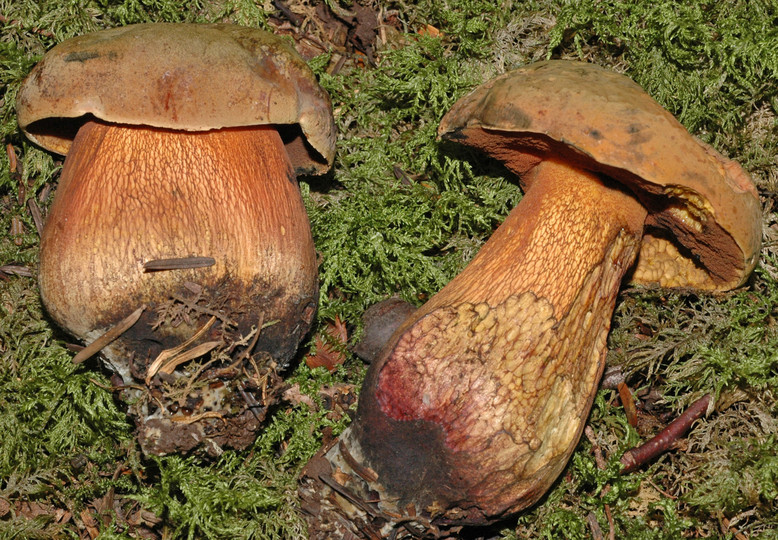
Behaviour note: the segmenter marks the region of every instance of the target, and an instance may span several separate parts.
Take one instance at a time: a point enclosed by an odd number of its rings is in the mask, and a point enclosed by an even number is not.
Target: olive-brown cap
[[[84,116],[91,115],[107,122],[191,131],[203,131],[222,128],[274,124],[282,132],[293,166],[300,172],[325,172],[333,161],[336,135],[330,100],[304,61],[285,40],[262,30],[226,24],[210,25],[158,23],[132,25],[98,32],[69,39],[52,48],[28,76],[18,94],[16,105],[19,125],[31,140],[56,153],[66,154]]]
[[[649,210],[641,252],[632,278],[633,282],[671,287],[727,290],[743,283],[757,263],[761,240],[761,209],[756,189],[743,169],[691,135],[677,120],[628,77],[588,63],[558,60],[529,64],[491,80],[457,102],[441,122],[438,136],[471,145],[504,162],[508,168],[522,175],[548,156],[564,159],[581,168],[603,174],[625,185]]]

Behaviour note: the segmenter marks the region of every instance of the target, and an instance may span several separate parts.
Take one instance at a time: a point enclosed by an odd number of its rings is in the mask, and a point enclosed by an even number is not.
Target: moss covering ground
[[[426,0],[367,4],[380,24],[372,61],[342,44],[330,45],[326,31],[312,22],[297,32],[313,35],[325,46],[310,61],[333,100],[340,133],[335,171],[323,179],[303,179],[302,186],[322,264],[319,327],[338,315],[360,332],[359,316],[368,305],[395,293],[419,305],[461,270],[521,195],[513,179],[496,165],[434,139],[438,121],[460,95],[495,74],[533,60],[561,57],[593,61],[627,73],[682,121],[690,131],[744,165],[757,183],[765,210],[765,239],[761,264],[745,288],[723,296],[700,296],[630,288],[620,295],[610,339],[609,364],[620,367],[643,406],[637,430],[628,425],[615,390],[600,390],[590,420],[593,437],[583,439],[561,479],[539,504],[485,537],[588,538],[613,530],[616,538],[778,538],[778,243],[775,208],[778,169],[778,2],[767,1],[551,1]],[[359,382],[365,368],[352,356],[333,374],[301,365],[288,377],[315,400],[280,406],[252,449],[225,453],[216,463],[177,456],[153,459],[141,457],[129,423],[110,392],[108,379],[96,362],[73,366],[67,336],[52,326],[42,311],[35,282],[38,239],[30,201],[46,209],[61,163],[26,141],[16,127],[13,104],[20,82],[47,49],[65,38],[101,28],[146,21],[224,21],[283,30],[290,27],[270,2],[150,0],[0,0],[0,127],[4,143],[20,160],[14,171],[6,151],[0,160],[0,398],[0,538],[130,538],[303,538],[304,530],[295,499],[296,474],[325,438],[342,429],[346,420],[329,414],[317,390],[324,386]],[[716,396],[717,410],[697,424],[679,448],[636,473],[619,477],[617,463],[623,451],[651,435],[705,392]],[[317,20],[313,3],[299,1],[285,3],[310,21]],[[606,468],[596,467],[595,446],[605,454]],[[337,11],[355,6],[330,0],[327,4]]]

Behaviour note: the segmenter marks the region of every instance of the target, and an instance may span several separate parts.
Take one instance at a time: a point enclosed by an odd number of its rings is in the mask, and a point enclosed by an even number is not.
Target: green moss
[[[99,448],[110,454],[116,451],[115,443],[129,439],[130,435],[124,416],[116,410],[111,395],[97,384],[107,384],[101,375],[73,366],[71,354],[55,342],[50,323],[43,319],[37,295],[29,289],[25,279],[16,278],[0,286],[0,296],[2,359],[0,363],[0,407],[4,411],[0,418],[0,427],[6,435],[0,448],[0,477],[26,474],[43,467],[55,467],[86,448]]]
[[[778,77],[778,29],[778,6],[773,2],[718,2],[711,0],[700,2],[645,2],[588,0],[583,2],[564,2],[552,35],[551,48],[572,47],[581,58],[588,55],[626,62],[628,73],[692,132],[736,157],[743,149],[727,140],[728,135],[741,129],[756,105],[766,101],[776,107],[774,86],[764,82]]]
[[[495,176],[494,168],[475,170],[471,164],[455,159],[453,153],[462,149],[443,148],[435,140],[437,124],[456,99],[477,82],[473,68],[464,63],[461,51],[447,47],[441,39],[414,36],[404,48],[388,51],[375,71],[355,71],[343,77],[322,76],[322,83],[339,105],[337,119],[342,136],[339,142],[335,178],[337,183],[325,192],[312,193],[307,202],[316,244],[322,255],[321,273],[323,313],[330,317],[341,309],[353,314],[389,294],[398,293],[415,303],[439,289],[460,270],[520,196],[516,183]],[[360,295],[355,307],[330,307],[329,298],[334,289],[349,296]]]

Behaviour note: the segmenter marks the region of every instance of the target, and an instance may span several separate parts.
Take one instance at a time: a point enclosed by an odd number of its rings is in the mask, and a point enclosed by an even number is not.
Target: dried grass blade
[[[212,316],[206,324],[201,328],[190,338],[182,344],[174,348],[163,350],[149,367],[146,375],[145,382],[148,385],[153,377],[168,360],[179,355],[205,334],[216,321],[216,316]]]
[[[175,370],[177,366],[190,360],[206,354],[219,345],[220,341],[211,341],[202,343],[172,358],[163,366],[159,368],[159,372],[170,374]]]

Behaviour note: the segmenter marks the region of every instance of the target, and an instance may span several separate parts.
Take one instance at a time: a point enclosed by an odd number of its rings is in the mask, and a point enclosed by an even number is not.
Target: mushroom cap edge
[[[292,136],[287,146],[293,165],[300,172],[324,173],[334,160],[336,133],[330,98],[316,81],[312,71],[292,47],[282,38],[263,30],[226,24],[146,23],[103,30],[65,40],[48,51],[24,81],[16,100],[18,123],[30,140],[50,151],[66,155],[82,116],[91,115],[107,122],[189,131],[203,131],[223,128],[273,124],[279,127],[298,124],[306,142]]]

